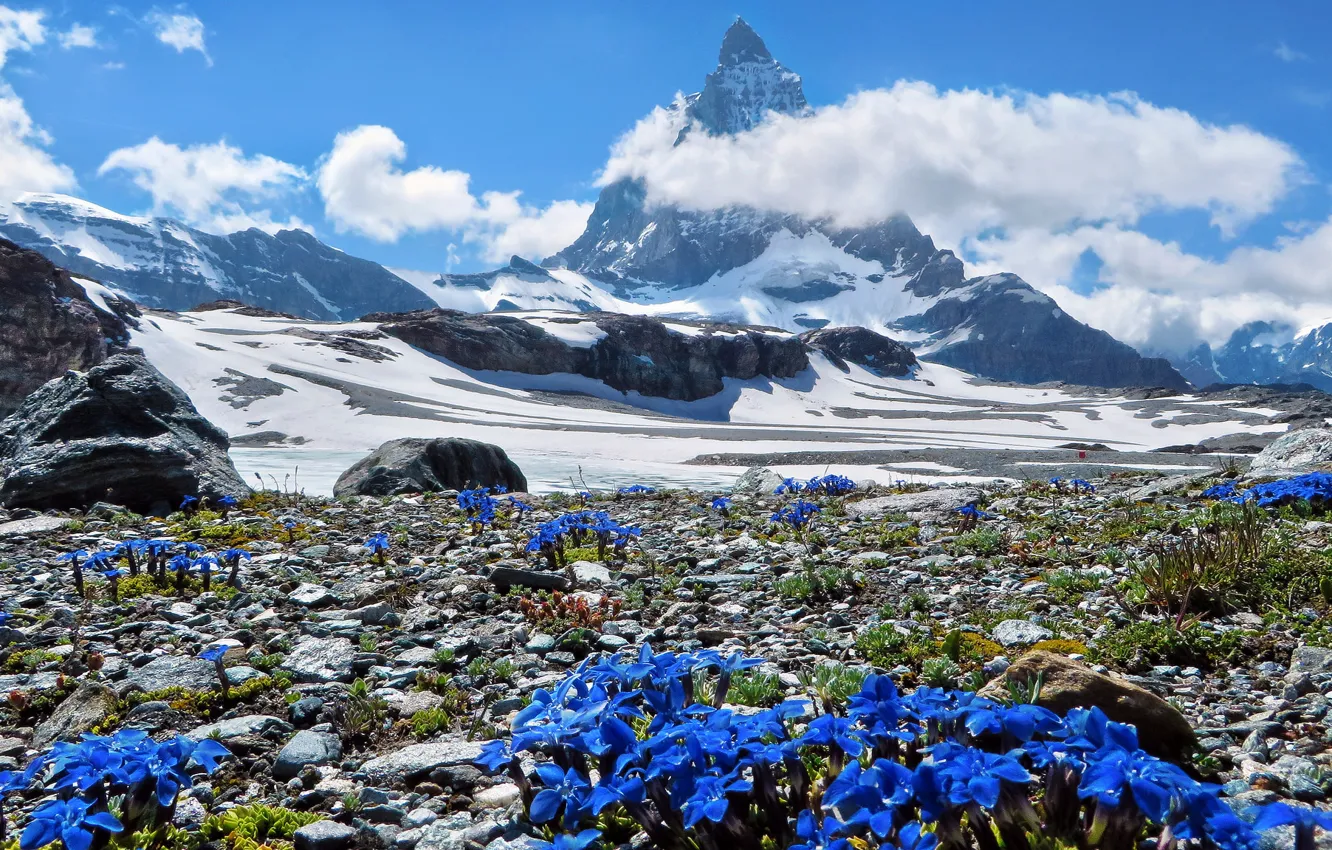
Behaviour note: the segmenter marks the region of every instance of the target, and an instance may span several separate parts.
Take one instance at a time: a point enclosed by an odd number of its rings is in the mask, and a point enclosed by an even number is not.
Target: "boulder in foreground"
[[[434,492],[480,487],[504,487],[512,493],[527,490],[527,482],[522,472],[500,447],[477,441],[454,438],[402,438],[387,442],[343,473],[335,483],[334,494],[338,497],[362,495],[385,496],[416,492]]]
[[[242,497],[250,492],[228,457],[228,436],[201,416],[185,394],[140,356],[121,354],[83,373],[70,372],[37,388],[0,427],[0,467],[5,477],[0,489],[0,503],[6,507],[25,507],[39,510],[83,508],[101,500],[123,505],[140,513],[163,513],[175,508],[187,494],[215,499],[225,496]]]
[[[1332,466],[1332,429],[1310,428],[1291,432],[1276,439],[1255,456],[1249,471],[1250,475],[1276,474],[1285,475],[1322,469]]]
[[[1029,687],[1039,676],[1041,685],[1037,704],[1063,715],[1073,708],[1100,708],[1110,720],[1136,726],[1142,749],[1161,758],[1181,762],[1197,747],[1195,734],[1188,720],[1165,700],[1142,688],[1123,680],[1095,672],[1085,665],[1059,654],[1043,651],[1035,651],[1021,657],[1002,674],[979,692],[982,697],[999,698],[1007,695],[1007,684],[1011,682]]]

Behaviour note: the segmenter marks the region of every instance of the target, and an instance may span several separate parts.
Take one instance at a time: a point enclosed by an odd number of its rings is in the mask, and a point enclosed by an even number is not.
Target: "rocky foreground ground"
[[[535,692],[599,652],[710,648],[767,659],[731,686],[728,703],[757,706],[820,693],[876,670],[891,672],[903,688],[926,684],[1016,695],[1041,675],[1041,700],[1054,705],[1098,702],[1113,717],[1139,723],[1144,743],[1247,802],[1286,798],[1318,805],[1332,792],[1332,742],[1326,720],[1331,689],[1332,526],[1302,503],[1263,511],[1198,498],[1221,478],[1126,475],[1107,480],[939,489],[871,487],[835,496],[772,494],[779,480],[754,471],[730,499],[687,491],[502,497],[493,522],[480,526],[459,507],[454,493],[331,501],[270,492],[255,494],[228,511],[213,505],[152,520],[106,504],[78,514],[14,512],[0,528],[0,597],[8,614],[0,679],[0,768],[20,768],[56,738],[129,728],[220,739],[235,756],[193,787],[176,811],[176,824],[223,845],[248,848],[237,832],[218,828],[223,813],[263,820],[259,844],[294,840],[299,847],[506,848],[531,841],[516,787],[483,776],[472,762]],[[142,538],[196,543],[212,554],[247,549],[233,588],[226,560],[205,577],[102,576],[88,567],[81,598],[66,553],[107,551]],[[568,542],[556,569],[526,546],[541,523],[583,508],[600,511],[642,534],[621,550]],[[803,498],[819,508],[808,525],[773,524],[773,514]],[[197,656],[220,641],[226,643],[224,695],[215,664]],[[378,554],[364,544],[381,533],[388,549]],[[12,823],[31,801],[8,802]]]

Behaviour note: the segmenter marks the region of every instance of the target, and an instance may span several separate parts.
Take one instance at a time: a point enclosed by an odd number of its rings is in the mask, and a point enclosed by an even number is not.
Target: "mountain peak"
[[[734,66],[745,62],[762,61],[772,61],[773,58],[760,36],[743,18],[737,17],[724,36],[719,55],[719,65],[724,66]]]

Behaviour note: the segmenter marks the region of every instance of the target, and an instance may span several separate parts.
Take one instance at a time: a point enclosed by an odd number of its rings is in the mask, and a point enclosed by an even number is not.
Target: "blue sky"
[[[499,13],[483,4],[323,2],[200,1],[187,6],[58,2],[26,4],[6,0],[8,10],[41,10],[45,39],[9,50],[0,75],[49,139],[24,141],[69,171],[64,190],[118,211],[174,213],[204,226],[251,216],[277,223],[295,218],[334,245],[393,266],[443,270],[452,243],[457,271],[494,266],[495,230],[527,216],[545,228],[541,213],[553,202],[567,202],[566,219],[592,200],[611,145],[678,91],[696,91],[715,64],[721,35],[738,13],[750,21],[780,62],[802,75],[807,99],[816,107],[840,103],[857,91],[888,90],[901,80],[926,82],[940,93],[962,90],[1091,96],[1130,91],[1155,108],[1181,110],[1200,126],[1245,127],[1298,160],[1274,166],[1262,200],[1242,201],[1243,156],[1222,176],[1238,186],[1219,200],[1146,203],[1109,231],[1096,212],[1042,225],[1043,239],[1006,239],[1019,225],[1002,217],[971,229],[948,211],[906,210],[923,223],[938,222],[944,247],[957,247],[982,268],[1005,262],[1046,290],[1077,299],[1127,285],[1159,295],[1163,280],[1128,281],[1129,259],[1097,262],[1096,250],[1074,239],[1072,262],[1050,265],[1041,259],[1090,220],[1094,230],[1081,241],[1127,245],[1125,230],[1186,253],[1202,275],[1246,246],[1268,249],[1324,226],[1332,212],[1327,189],[1332,141],[1332,11],[1322,2],[1292,2],[1258,7],[1249,2],[1073,4],[1050,2],[837,3],[775,2],[638,4],[510,2]],[[407,152],[395,169],[433,168],[470,175],[469,192],[522,192],[509,218],[485,211],[410,218],[376,229],[329,214],[318,171],[339,133],[366,126],[386,127]],[[167,187],[170,175],[154,174],[162,190],[157,198],[140,186],[157,151],[141,151],[98,173],[113,151],[136,148],[153,137],[184,152],[225,141],[248,168],[260,155],[282,165],[259,193],[211,185],[223,209],[203,202],[191,213],[172,203],[192,186]],[[198,43],[161,38],[172,17],[199,21]],[[77,24],[95,28],[95,46],[62,49],[59,38]],[[1287,315],[1320,308],[1290,286]],[[1216,225],[1216,206],[1243,207],[1230,231]],[[1134,131],[1131,144],[1151,145],[1151,135]],[[987,140],[971,134],[982,153]]]

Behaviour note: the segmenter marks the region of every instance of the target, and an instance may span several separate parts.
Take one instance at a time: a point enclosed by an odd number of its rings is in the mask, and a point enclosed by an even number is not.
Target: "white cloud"
[[[1279,42],[1273,51],[1275,56],[1284,62],[1291,63],[1308,59],[1307,54],[1292,48],[1284,42]]]
[[[968,242],[968,249],[979,261],[974,266],[977,274],[1012,269],[1052,297],[1073,316],[1130,343],[1168,351],[1182,351],[1202,340],[1220,344],[1241,324],[1261,319],[1278,320],[1299,326],[1332,319],[1332,294],[1327,287],[1327,269],[1332,267],[1332,223],[1332,219],[1278,240],[1273,246],[1237,246],[1221,259],[1207,259],[1184,251],[1178,244],[1159,241],[1145,234],[1111,225],[1086,226],[1058,234],[1034,229]],[[1103,263],[1097,274],[1100,286],[1090,293],[1071,290],[1071,278],[1082,254],[1090,249]]]
[[[221,141],[182,148],[153,137],[142,144],[113,151],[98,169],[99,176],[116,171],[126,172],[137,186],[151,194],[153,214],[177,215],[188,223],[213,232],[224,233],[253,226],[270,231],[292,227],[309,228],[298,220],[275,221],[269,212],[249,209],[252,204],[273,200],[297,188],[309,177],[302,168],[265,155],[245,156],[242,150]]]
[[[45,13],[39,10],[16,10],[0,4],[0,68],[4,67],[8,54],[14,51],[29,51],[35,46],[45,43],[46,31],[43,21]]]
[[[993,227],[1061,228],[1091,220],[1132,224],[1151,211],[1202,208],[1224,232],[1267,212],[1303,174],[1301,160],[1287,145],[1244,127],[1206,125],[1184,111],[1153,106],[1130,94],[1083,97],[938,90],[924,83],[899,82],[890,89],[865,91],[807,117],[773,115],[756,129],[734,137],[692,133],[678,146],[679,111],[659,109],[616,143],[601,182],[627,177],[644,178],[652,199],[688,207],[713,208],[739,204],[862,225],[905,210],[946,245]]]
[[[202,21],[195,15],[182,12],[168,13],[156,11],[148,16],[147,21],[153,28],[155,36],[163,43],[174,48],[179,54],[189,50],[196,50],[203,55],[208,65],[212,66],[212,60],[207,51],[205,43],[205,33]]]
[[[64,191],[74,187],[76,183],[72,170],[57,162],[45,149],[51,142],[50,135],[34,124],[21,99],[6,83],[0,80],[0,202],[9,201],[24,192]],[[15,10],[0,4],[0,68],[4,67],[9,54],[18,51],[29,51],[45,42],[47,33],[41,11]]]
[[[408,171],[401,168],[407,154],[406,144],[387,126],[364,125],[339,134],[318,168],[315,180],[324,202],[325,214],[339,232],[353,231],[380,241],[392,242],[411,232],[463,230],[467,242],[481,243],[486,260],[501,261],[516,253],[527,257],[541,257],[565,247],[581,233],[592,205],[560,200],[543,209],[522,204],[517,192],[486,192],[479,198],[471,193],[469,173],[426,165]]]
[[[93,48],[98,46],[96,27],[75,23],[67,30],[59,35],[60,46],[65,49],[84,48]]]

